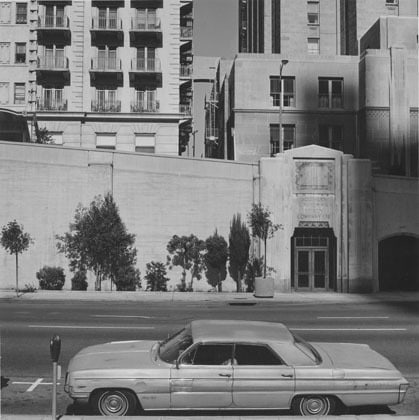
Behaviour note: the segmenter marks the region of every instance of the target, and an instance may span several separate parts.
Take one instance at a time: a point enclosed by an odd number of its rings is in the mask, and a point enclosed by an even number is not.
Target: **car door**
[[[289,408],[291,399],[295,388],[295,377],[294,368],[286,365],[281,359],[269,346],[262,344],[244,344],[235,344],[233,368],[233,403],[235,407],[242,408]]]
[[[171,394],[171,408],[179,409],[198,408],[207,409],[226,408],[232,405],[232,383],[233,369],[231,364],[233,349],[233,344],[213,343],[198,343],[184,353],[179,359],[176,364],[171,370],[170,390]]]

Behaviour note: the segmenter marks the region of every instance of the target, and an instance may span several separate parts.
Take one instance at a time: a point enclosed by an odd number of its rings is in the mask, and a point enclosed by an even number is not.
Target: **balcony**
[[[131,0],[131,6],[132,8],[143,9],[152,8],[150,9],[162,8],[163,6],[163,0]]]
[[[37,60],[37,66],[36,70],[37,74],[37,83],[42,85],[46,82],[51,84],[61,82],[68,86],[70,79],[69,62],[68,58],[61,54],[54,54],[56,55],[39,56]]]
[[[119,112],[121,111],[121,101],[117,100],[95,100],[91,102],[91,111],[94,112],[106,112],[110,113]]]
[[[123,86],[123,74],[121,60],[116,56],[108,56],[106,57],[96,57],[91,60],[91,66],[89,71],[92,85],[101,84],[109,84],[113,86]]]
[[[160,108],[160,104],[158,100],[153,100],[155,101],[148,101],[144,102],[140,101],[135,101],[131,102],[131,112],[136,113],[143,113],[147,112],[154,113],[159,112]]]
[[[183,79],[190,79],[192,75],[193,71],[193,67],[191,65],[187,65],[181,64],[180,69],[180,78]]]
[[[160,62],[159,58],[152,58],[146,59],[142,58],[138,58],[131,61],[130,80],[131,86],[153,88],[162,87],[162,74]]]
[[[189,26],[181,26],[180,29],[180,37],[181,41],[188,41],[192,40],[193,34],[193,28]]]
[[[37,34],[39,43],[42,44],[53,41],[57,44],[69,45],[71,42],[70,19],[65,15],[47,15],[38,17]]]
[[[92,43],[93,46],[103,45],[114,46],[123,46],[124,42],[124,36],[122,26],[122,20],[119,18],[92,18],[92,26],[90,30],[91,33]]]
[[[180,104],[179,107],[179,111],[180,113],[185,115],[190,116],[192,112],[191,105],[189,104]]]
[[[39,100],[38,99],[36,109],[37,107],[37,111],[67,111],[67,100],[64,100],[43,98]]]
[[[138,18],[132,18],[131,23],[130,36],[130,40],[131,46],[142,46],[146,45],[152,47],[161,48],[163,44],[162,35],[161,24],[160,19],[156,18],[141,19],[137,17]]]

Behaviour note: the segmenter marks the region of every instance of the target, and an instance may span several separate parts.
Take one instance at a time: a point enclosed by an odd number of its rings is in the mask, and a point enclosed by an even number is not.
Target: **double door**
[[[296,247],[295,252],[295,267],[294,271],[295,275],[295,285],[297,290],[307,290],[311,291],[318,290],[325,290],[328,288],[329,280],[329,250],[327,246],[323,247]]]

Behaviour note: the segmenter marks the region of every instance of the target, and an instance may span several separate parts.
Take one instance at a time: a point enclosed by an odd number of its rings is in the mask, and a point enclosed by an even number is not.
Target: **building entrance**
[[[335,266],[336,256],[336,239],[333,234],[333,230],[329,228],[296,228],[292,240],[292,287],[298,291],[319,291],[334,290],[336,282]]]

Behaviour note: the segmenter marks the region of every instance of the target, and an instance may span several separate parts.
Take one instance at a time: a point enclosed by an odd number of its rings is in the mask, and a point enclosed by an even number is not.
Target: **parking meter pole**
[[[56,415],[57,390],[57,362],[53,362],[53,380],[52,403],[52,420],[56,420],[57,416]]]
[[[53,378],[52,385],[53,383],[52,398],[52,420],[56,420],[56,414],[57,408],[56,410],[57,394],[57,379],[58,365],[57,365],[60,353],[61,347],[61,340],[58,335],[54,335],[51,339],[50,344],[50,353],[53,364]]]

